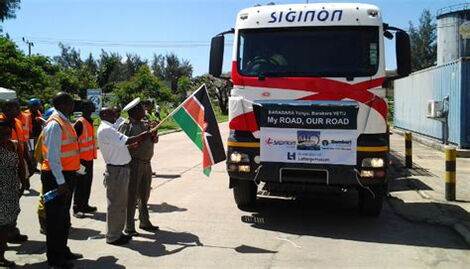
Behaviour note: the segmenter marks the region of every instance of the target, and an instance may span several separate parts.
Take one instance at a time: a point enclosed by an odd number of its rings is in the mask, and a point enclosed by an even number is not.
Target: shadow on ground
[[[10,245],[9,243],[9,249],[14,250],[16,250],[16,254],[19,255],[26,255],[41,254],[46,253],[46,249],[45,236],[43,241],[28,240],[20,245]]]
[[[86,213],[85,218],[88,218],[93,219],[99,221],[105,222],[106,220],[106,213],[104,212],[93,212],[95,213],[87,214]]]
[[[242,217],[242,221],[249,224],[254,228],[298,235],[304,235],[337,239],[388,244],[406,245],[455,249],[467,249],[468,247],[462,239],[447,228],[443,226],[419,223],[397,216],[387,200],[381,215],[377,218],[360,216],[352,206],[345,207],[343,202],[339,204],[337,200],[351,199],[348,197],[334,197],[329,199],[284,200],[269,198],[259,199],[256,212]],[[399,210],[410,212],[425,212],[429,209],[434,210],[435,205],[424,203],[408,203],[393,203],[393,207],[399,207]],[[356,203],[352,200],[351,204]]]
[[[154,212],[162,213],[181,212],[187,211],[187,209],[185,208],[181,208],[174,205],[169,204],[165,202],[161,203],[163,204],[149,204],[148,206],[149,210],[153,211]]]
[[[182,176],[179,174],[156,174],[152,176],[154,177],[152,178],[163,179],[172,179],[179,178]]]
[[[100,231],[92,229],[84,228],[78,228],[72,227],[69,234],[69,239],[76,240],[88,240],[88,238],[92,237],[92,238],[100,235],[101,233]]]
[[[314,194],[291,200],[268,198],[259,198],[257,206],[251,209],[241,220],[255,228],[293,234],[385,244],[407,245],[453,249],[468,249],[469,247],[456,233],[441,223],[446,221],[451,225],[459,220],[468,220],[470,216],[467,212],[458,206],[428,202],[416,203],[408,203],[396,198],[388,197],[385,201],[383,210],[380,216],[375,218],[362,216],[357,213],[357,191],[351,191],[337,196],[319,196]],[[402,160],[393,154],[391,157],[392,165],[389,172],[389,192],[424,190],[432,190],[428,185],[416,178],[409,178],[413,173],[403,169]],[[425,169],[418,167],[419,173],[434,176]]]
[[[95,261],[96,260],[91,260],[85,259],[74,261],[74,268],[82,269],[104,269],[102,268],[111,269],[123,269],[127,267],[117,264],[118,260],[115,256],[105,256],[99,258]],[[17,266],[17,268],[40,269],[51,268],[47,265],[47,261],[37,263],[33,264],[26,264],[23,266]]]
[[[183,232],[177,232],[161,230],[153,234],[141,234],[139,237],[147,239],[144,241],[140,240],[137,238],[126,245],[121,246],[138,252],[144,256],[153,257],[157,257],[169,255],[177,253],[182,251],[187,248],[192,247],[199,247],[204,245],[199,241],[199,237],[191,233]]]
[[[406,169],[404,164],[405,160],[403,156],[397,152],[395,151],[390,151],[390,160],[392,163],[392,167],[391,165],[392,172],[398,173],[401,177],[419,176],[434,177],[438,177],[434,173],[430,172],[430,170],[426,168],[424,168],[415,163],[412,163],[412,168],[410,169]]]

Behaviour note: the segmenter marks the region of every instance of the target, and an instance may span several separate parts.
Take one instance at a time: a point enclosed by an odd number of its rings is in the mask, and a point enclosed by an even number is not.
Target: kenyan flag
[[[172,116],[182,129],[195,144],[203,153],[203,171],[208,177],[211,171],[211,166],[226,159],[225,152],[218,126],[205,85],[203,85],[190,96],[174,111]]]

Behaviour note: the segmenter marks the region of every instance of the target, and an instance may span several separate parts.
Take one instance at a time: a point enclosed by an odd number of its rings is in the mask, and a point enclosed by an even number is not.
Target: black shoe
[[[109,244],[114,245],[118,245],[116,246],[127,244],[129,242],[131,238],[130,237],[123,234],[120,238],[115,241],[111,242],[106,242]]]
[[[158,231],[159,229],[159,227],[151,224],[149,225],[143,226],[139,226],[140,229],[147,231]]]
[[[18,233],[18,234],[15,235],[9,238],[8,238],[7,242],[10,243],[19,244],[17,243],[22,243],[28,240],[28,236],[24,235]]]
[[[82,208],[82,210],[80,210],[81,212],[86,213],[93,213],[97,211],[97,207],[89,206],[85,206],[87,207]]]
[[[132,231],[125,231],[125,233],[126,235],[132,237],[141,235],[139,233],[134,230]]]
[[[81,254],[69,252],[70,253],[65,254],[64,257],[65,259],[70,260],[75,260],[82,259],[83,257],[83,255]]]
[[[64,259],[62,260],[61,258],[61,260],[53,262],[48,262],[49,266],[53,267],[51,268],[69,269],[74,267],[74,264],[71,262]]]

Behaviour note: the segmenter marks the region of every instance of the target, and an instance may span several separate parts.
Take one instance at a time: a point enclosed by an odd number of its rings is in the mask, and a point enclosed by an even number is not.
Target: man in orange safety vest
[[[83,171],[78,175],[75,187],[74,196],[73,209],[75,217],[82,218],[87,213],[92,213],[96,212],[97,208],[89,205],[89,201],[93,176],[93,162],[97,157],[97,152],[96,137],[93,123],[92,114],[96,109],[94,103],[88,100],[82,103],[82,116],[75,122],[74,127],[78,136],[80,155],[80,161]]]

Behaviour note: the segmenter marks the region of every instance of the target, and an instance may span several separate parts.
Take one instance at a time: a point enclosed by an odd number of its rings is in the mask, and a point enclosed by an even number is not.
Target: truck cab
[[[385,67],[384,38],[396,38],[397,76],[407,76],[410,72],[410,47],[408,35],[402,30],[383,23],[380,9],[373,5],[349,3],[315,3],[308,4],[270,5],[247,8],[238,13],[234,29],[221,33],[213,38],[211,44],[210,74],[221,77],[225,34],[234,34],[231,80],[234,85],[229,98],[229,128],[227,169],[236,202],[239,208],[255,204],[259,183],[264,181],[264,189],[270,193],[281,193],[314,192],[318,190],[340,190],[357,189],[359,193],[359,207],[365,215],[377,215],[381,212],[383,198],[387,189],[387,173],[389,146],[387,118],[387,105],[384,84],[387,78]]]

